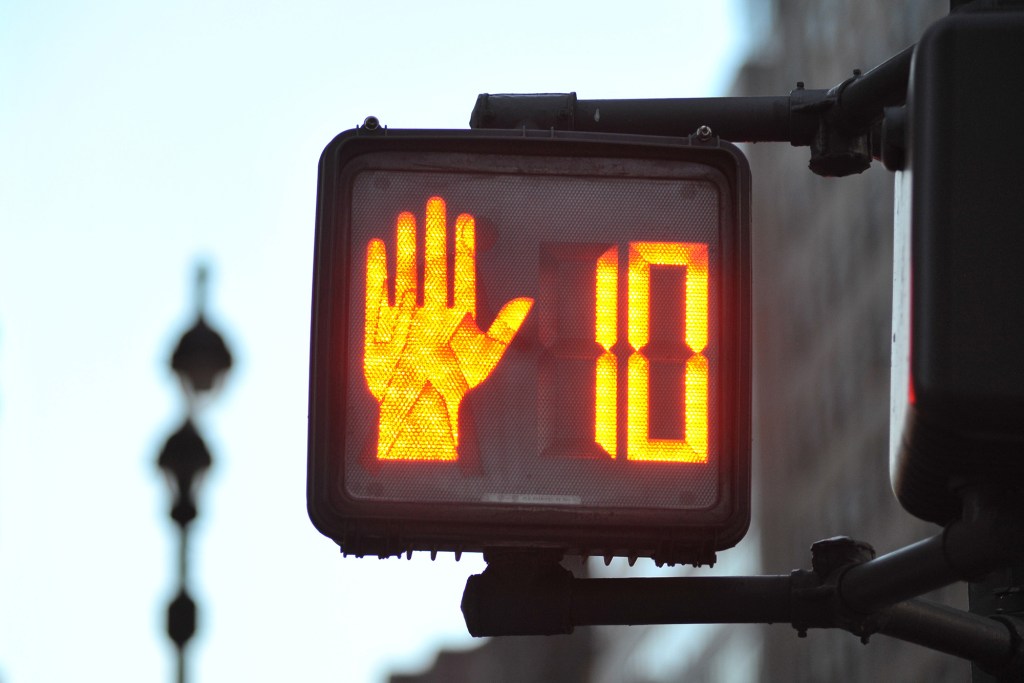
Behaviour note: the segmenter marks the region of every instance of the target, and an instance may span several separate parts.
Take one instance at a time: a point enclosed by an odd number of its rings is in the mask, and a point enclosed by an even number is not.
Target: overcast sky
[[[166,604],[174,589],[175,538],[167,514],[169,495],[154,463],[161,445],[182,420],[184,404],[167,363],[175,342],[192,321],[193,264],[201,257],[212,263],[209,317],[235,352],[236,366],[200,423],[216,462],[203,487],[193,549],[193,588],[202,620],[194,648],[194,681],[287,680],[381,681],[389,671],[427,666],[438,646],[471,647],[458,606],[466,577],[483,569],[480,558],[342,559],[335,544],[315,531],[306,515],[305,484],[309,322],[317,159],[331,138],[373,114],[389,127],[464,128],[478,92],[578,92],[581,98],[673,97],[721,95],[741,58],[747,22],[734,1],[457,3],[143,1],[49,2],[6,0],[0,6],[0,678],[6,683],[171,680],[172,650],[163,631]]]

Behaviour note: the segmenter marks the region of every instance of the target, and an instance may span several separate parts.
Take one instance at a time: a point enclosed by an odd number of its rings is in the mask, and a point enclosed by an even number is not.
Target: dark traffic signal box
[[[665,562],[707,562],[746,533],[750,510],[750,335],[749,170],[741,153],[728,143],[646,137],[522,131],[349,131],[328,144],[320,163],[312,337],[308,501],[312,521],[347,553],[386,556],[418,551],[479,551],[490,547],[549,548],[580,554],[650,556]]]
[[[983,11],[955,14],[934,24],[915,48],[908,104],[909,136],[908,167],[897,176],[891,423],[891,473],[894,490],[905,509],[924,519],[944,524],[960,515],[959,488],[973,484],[1020,485],[1024,480],[1024,164],[1024,12]]]

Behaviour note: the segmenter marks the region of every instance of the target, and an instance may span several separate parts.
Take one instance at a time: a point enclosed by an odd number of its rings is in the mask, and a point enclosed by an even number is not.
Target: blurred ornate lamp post
[[[231,366],[231,355],[221,336],[205,322],[205,309],[207,270],[201,265],[197,272],[196,295],[197,320],[182,336],[171,359],[171,367],[180,379],[187,401],[187,413],[183,425],[169,437],[158,458],[158,465],[166,476],[173,498],[170,516],[179,529],[178,593],[169,605],[167,626],[169,635],[177,649],[177,682],[182,683],[186,680],[185,647],[195,631],[196,606],[187,589],[188,573],[188,530],[190,522],[197,516],[196,491],[204,473],[212,465],[212,458],[193,420],[203,397],[219,388],[224,376]]]
[[[197,271],[196,286],[196,299],[197,319],[193,326],[185,332],[172,356],[171,366],[181,381],[185,392],[190,401],[190,409],[197,398],[218,388],[232,363],[231,355],[222,337],[206,323],[205,314],[208,276],[206,266],[200,266]]]

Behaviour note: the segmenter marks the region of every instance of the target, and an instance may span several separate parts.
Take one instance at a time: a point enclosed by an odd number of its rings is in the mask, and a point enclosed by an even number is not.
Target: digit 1
[[[606,451],[611,458],[615,458],[617,449],[617,386],[618,360],[612,351],[617,336],[618,270],[618,247],[611,247],[598,258],[596,272],[595,339],[604,351],[596,360],[595,379],[595,442]]]
[[[704,353],[707,342],[708,318],[708,252],[706,243],[691,243],[630,242],[629,246],[627,283],[628,289],[627,331],[629,344],[633,350],[627,361],[627,460],[704,463],[708,458],[708,361]],[[682,342],[693,352],[685,364],[683,385],[684,397],[684,439],[649,439],[650,364],[642,350],[649,342],[650,282],[650,265],[684,266],[686,271],[682,305],[686,308]]]

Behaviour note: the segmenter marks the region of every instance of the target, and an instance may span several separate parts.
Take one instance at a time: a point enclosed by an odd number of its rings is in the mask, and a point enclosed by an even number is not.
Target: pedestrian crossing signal
[[[320,160],[312,344],[308,497],[311,519],[347,553],[389,556],[420,550],[463,552],[503,546],[558,548],[572,553],[653,557],[664,562],[705,562],[743,537],[749,522],[750,392],[749,170],[739,150],[724,143],[627,136],[478,131],[348,131],[331,142]]]

